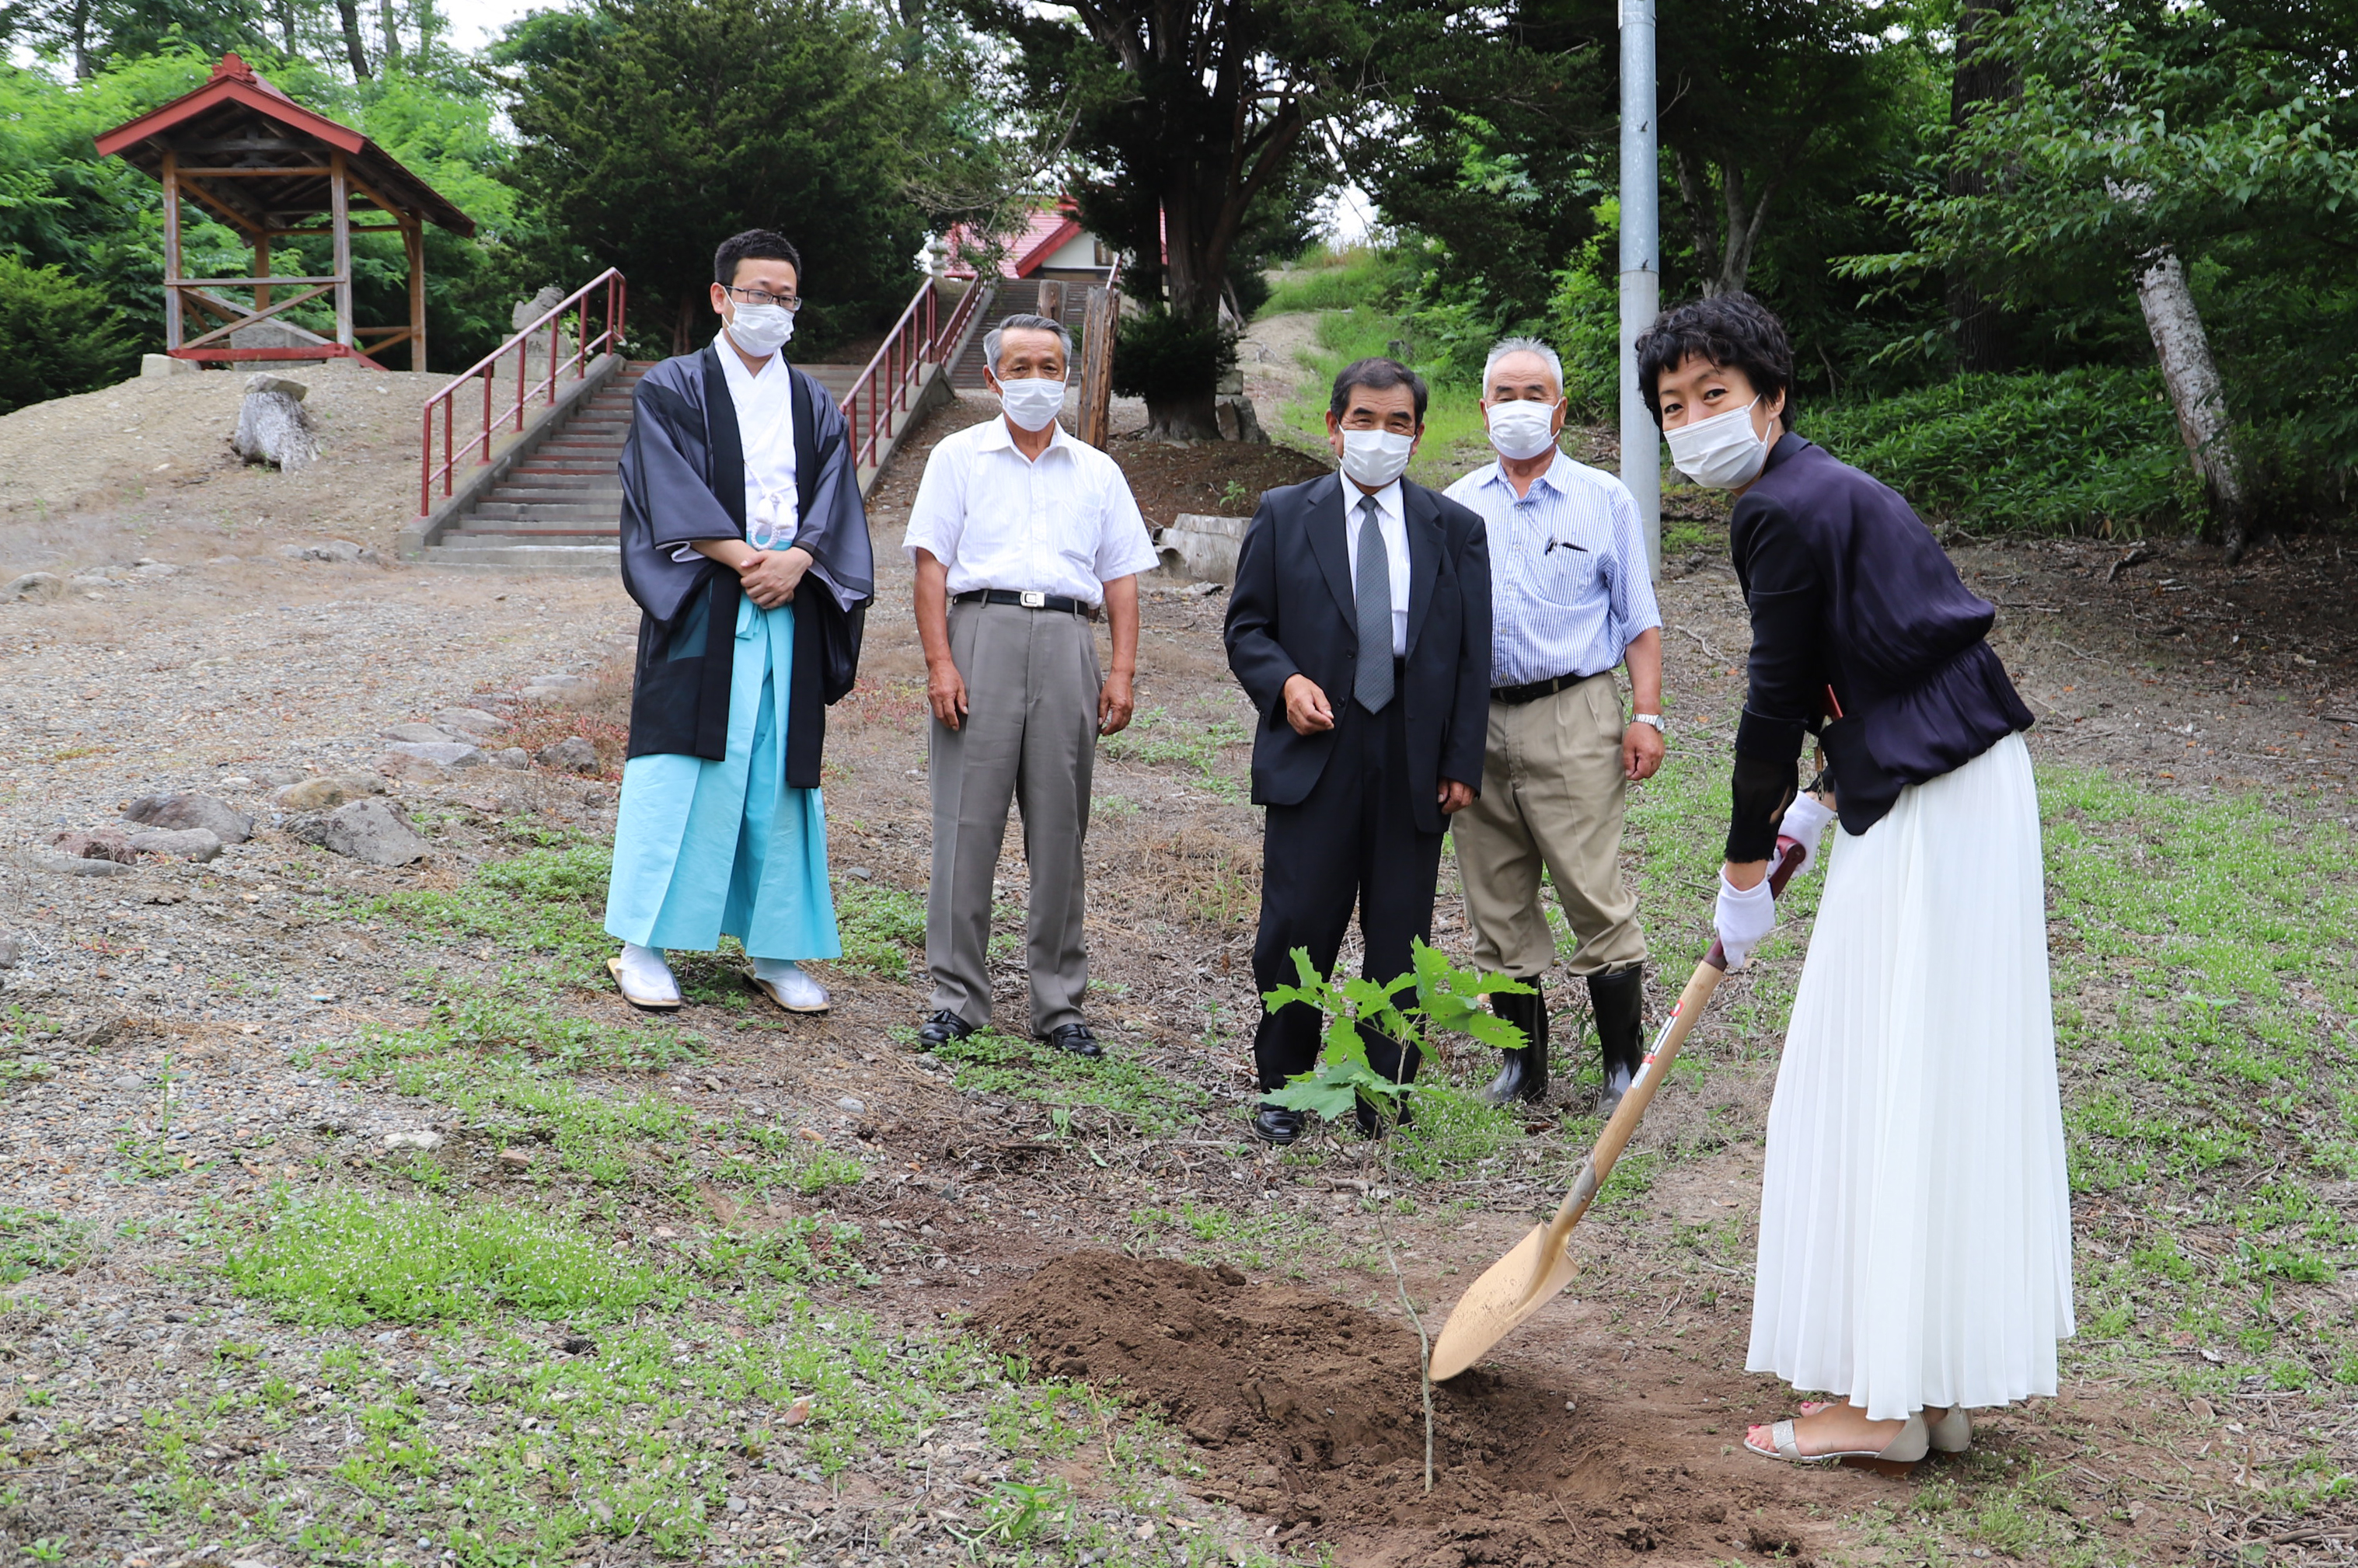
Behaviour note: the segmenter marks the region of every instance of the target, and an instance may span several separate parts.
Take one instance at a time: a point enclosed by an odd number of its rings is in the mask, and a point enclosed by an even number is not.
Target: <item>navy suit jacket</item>
[[[1244,537],[1225,632],[1230,666],[1260,714],[1252,762],[1251,800],[1258,805],[1297,806],[1310,795],[1336,747],[1335,730],[1302,736],[1287,722],[1283,687],[1297,673],[1313,680],[1337,710],[1351,698],[1357,660],[1357,612],[1346,534],[1345,481],[1331,474],[1265,493]],[[1491,646],[1490,584],[1485,524],[1477,514],[1430,489],[1403,481],[1403,513],[1411,562],[1405,671],[1394,699],[1403,704],[1412,804],[1421,830],[1439,834],[1445,825],[1436,799],[1440,780],[1454,779],[1479,791],[1486,746]]]

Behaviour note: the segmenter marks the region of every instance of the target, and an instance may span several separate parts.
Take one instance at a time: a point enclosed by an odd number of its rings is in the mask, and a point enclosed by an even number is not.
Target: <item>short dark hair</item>
[[[1425,382],[1405,364],[1387,357],[1367,357],[1352,362],[1336,374],[1330,395],[1330,413],[1338,423],[1349,409],[1351,390],[1356,387],[1384,391],[1405,384],[1412,389],[1416,424],[1422,426],[1430,395]]]
[[[728,237],[716,249],[714,264],[715,282],[731,287],[738,265],[745,259],[784,260],[795,268],[797,291],[803,280],[803,264],[797,249],[781,234],[763,229],[751,229]]]
[[[1781,422],[1790,430],[1794,419],[1793,354],[1789,336],[1778,317],[1748,293],[1734,292],[1697,299],[1663,313],[1635,342],[1639,392],[1659,427],[1662,421],[1658,385],[1661,374],[1675,370],[1691,356],[1699,356],[1712,365],[1740,370],[1761,396],[1785,395]]]

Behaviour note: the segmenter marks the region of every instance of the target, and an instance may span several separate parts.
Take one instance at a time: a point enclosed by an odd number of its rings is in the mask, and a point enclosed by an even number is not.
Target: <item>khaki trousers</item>
[[[1027,950],[1032,1031],[1038,1035],[1082,1019],[1086,984],[1083,846],[1087,825],[1101,678],[1092,624],[1069,612],[976,603],[949,608],[950,653],[967,687],[969,708],[958,730],[931,720],[932,877],[927,898],[926,956],[934,984],[928,1011],[949,1011],[979,1028],[993,1016],[988,957],[993,885],[1011,801],[1021,810],[1029,882]]]
[[[1542,867],[1553,882],[1561,906],[1579,946],[1566,968],[1579,978],[1641,962],[1648,956],[1634,891],[1626,884],[1619,865],[1626,788],[1620,751],[1625,724],[1617,686],[1608,671],[1528,705],[1491,704],[1481,795],[1450,820],[1479,968],[1525,979],[1540,976],[1554,963],[1555,946],[1540,896]]]

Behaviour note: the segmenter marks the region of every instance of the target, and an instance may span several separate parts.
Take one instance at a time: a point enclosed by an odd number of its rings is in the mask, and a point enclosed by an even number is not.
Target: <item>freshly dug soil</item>
[[[1606,1563],[1643,1556],[1652,1563],[1719,1560],[1755,1552],[1807,1561],[1801,1533],[1779,1525],[1771,1495],[1725,1476],[1699,1477],[1671,1456],[1650,1454],[1635,1434],[1606,1429],[1576,1390],[1478,1368],[1434,1390],[1434,1490],[1425,1494],[1417,1341],[1410,1328],[1309,1291],[1249,1283],[1241,1271],[1089,1251],[1048,1261],[1026,1283],[984,1305],[976,1325],[1005,1347],[1027,1353],[1037,1371],[1087,1380],[1161,1412],[1199,1446],[1210,1477],[1195,1490],[1276,1521],[1288,1547],[1323,1544],[1351,1568]]]

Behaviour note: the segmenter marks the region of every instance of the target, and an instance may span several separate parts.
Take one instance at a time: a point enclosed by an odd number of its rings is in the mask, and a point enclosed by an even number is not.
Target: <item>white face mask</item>
[[[1487,411],[1489,439],[1495,449],[1507,459],[1520,460],[1534,458],[1554,447],[1553,414],[1559,403],[1543,403],[1529,400],[1511,400],[1492,404]]]
[[[746,354],[763,359],[777,351],[793,337],[795,314],[778,305],[755,305],[732,300],[732,311],[727,329],[735,344]]]
[[[1770,446],[1754,430],[1751,415],[1759,399],[1754,403],[1664,432],[1673,466],[1696,482],[1710,488],[1734,489],[1748,482],[1763,470]]]
[[[1379,490],[1399,478],[1406,468],[1415,441],[1413,437],[1382,430],[1344,430],[1343,435],[1344,449],[1340,465],[1345,474],[1360,485]]]
[[[1046,429],[1056,418],[1063,406],[1066,384],[1061,379],[1028,377],[1001,383],[1000,391],[1003,412],[1011,423],[1029,433]]]

